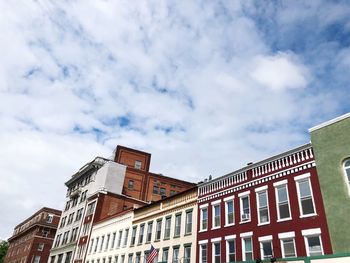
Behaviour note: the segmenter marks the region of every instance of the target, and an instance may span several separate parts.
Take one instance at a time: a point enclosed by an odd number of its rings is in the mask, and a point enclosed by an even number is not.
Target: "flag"
[[[152,244],[151,246],[151,250],[150,248],[147,260],[147,263],[153,263],[154,259],[156,258],[158,253],[157,251],[153,246]]]

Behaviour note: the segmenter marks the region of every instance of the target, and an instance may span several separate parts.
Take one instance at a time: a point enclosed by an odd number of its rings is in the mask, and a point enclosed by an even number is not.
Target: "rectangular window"
[[[124,237],[124,241],[123,246],[124,248],[127,244],[128,237],[129,233],[129,229],[126,229],[125,232]]]
[[[62,263],[63,258],[63,254],[64,253],[60,254],[59,253],[57,263]]]
[[[243,248],[243,261],[253,260],[253,255],[252,238],[250,237],[246,237],[248,238],[243,238],[242,242]]]
[[[138,244],[142,244],[143,242],[144,228],[144,224],[140,225],[139,239]]]
[[[269,216],[268,201],[267,190],[266,190],[255,193],[257,194],[257,202],[258,214],[259,224],[265,224],[269,223]]]
[[[78,221],[82,218],[83,212],[83,208],[82,208],[78,210],[77,213],[76,217],[76,221]]]
[[[65,259],[65,263],[70,263],[72,254],[72,252],[67,252],[66,255]]]
[[[172,263],[179,263],[179,247],[174,247],[173,250],[173,258]]]
[[[129,254],[128,257],[128,263],[133,263],[133,254]]]
[[[166,196],[166,189],[162,187],[160,189],[160,195],[162,196]]]
[[[169,239],[170,237],[171,220],[171,217],[167,217],[165,221],[165,226],[164,239]]]
[[[161,236],[161,230],[162,224],[162,220],[158,220],[156,226],[156,235],[155,240],[160,240]]]
[[[221,223],[220,222],[221,219],[220,214],[221,213],[220,210],[221,210],[220,208],[220,204],[215,204],[217,205],[213,205],[213,226],[211,227],[216,228],[220,227]]]
[[[91,203],[88,205],[86,215],[89,215],[93,213],[95,208],[95,202]]]
[[[110,234],[107,234],[107,238],[106,242],[105,251],[108,249],[110,238]]]
[[[245,195],[240,198],[241,212],[241,222],[245,222],[250,221],[250,200],[249,195]]]
[[[235,240],[233,239],[231,240],[227,240],[226,247],[227,259],[226,257],[227,262],[234,262],[236,261],[236,257]]]
[[[177,214],[175,217],[175,227],[174,236],[177,237],[175,236],[180,236],[181,228],[181,214]]]
[[[78,227],[74,228],[73,228],[71,236],[70,242],[72,242],[76,241],[78,232]]]
[[[133,226],[132,232],[131,241],[130,245],[132,246],[135,245],[136,237],[137,226],[135,226],[134,228]]]
[[[95,248],[94,249],[94,253],[98,252],[97,251],[99,241],[99,237],[97,237],[96,240]]]
[[[323,250],[320,238],[320,235],[314,235],[312,236],[306,236],[305,238],[307,250],[307,254],[308,256],[312,256],[323,255]]]
[[[200,263],[207,263],[207,244],[201,244],[200,247]]]
[[[184,249],[184,261],[182,262],[186,263],[190,263],[191,261],[191,246],[185,246]]]
[[[40,261],[40,256],[35,256],[33,260],[33,263],[39,263]]]
[[[60,223],[60,228],[64,227],[66,221],[66,217],[67,216],[63,217]]]
[[[215,242],[217,243],[213,243],[213,263],[221,263],[221,253],[220,242]]]
[[[162,262],[168,262],[168,258],[169,250],[168,248],[163,248],[162,258]]]
[[[191,211],[187,211],[186,214],[186,219],[185,234],[191,234],[192,232],[192,209]]]
[[[135,263],[140,263],[141,261],[141,253],[136,253]]]
[[[137,169],[141,169],[142,165],[142,162],[138,160],[136,160],[135,163],[134,167]]]
[[[89,251],[89,255],[92,251],[93,245],[94,244],[94,240],[92,237]]]
[[[114,257],[114,263],[118,263],[118,255],[117,255],[115,256]]]
[[[116,237],[116,233],[115,231],[112,235],[111,248],[112,250],[114,247]]]
[[[125,255],[121,255],[121,259],[120,263],[124,263],[125,259]]]
[[[225,221],[225,225],[233,225],[235,223],[234,220],[234,200],[232,199],[233,200],[229,200],[225,202],[226,213],[224,214],[226,214]]]
[[[209,208],[205,207],[201,209],[200,212],[201,223],[200,226],[201,226],[200,230],[203,231],[207,230],[208,228],[208,209]]]
[[[159,187],[157,186],[153,186],[153,194],[159,194]]]
[[[149,222],[147,228],[147,236],[146,241],[147,243],[151,242],[152,234],[153,222]]]
[[[281,242],[282,252],[282,256],[283,258],[296,257],[295,246],[295,242],[294,238],[285,238],[287,239],[282,239]]]
[[[311,186],[309,177],[301,180],[296,180],[298,192],[299,202],[299,207],[301,212],[301,216],[310,215],[311,215],[315,214],[314,203]]]
[[[41,243],[39,244],[38,245],[37,251],[38,250],[39,251],[43,251],[44,247],[44,245],[45,244]]]
[[[105,236],[102,236],[101,238],[101,242],[99,250],[100,253],[102,251],[104,242]]]
[[[267,259],[272,258],[273,254],[272,247],[272,241],[270,240],[266,240],[268,241],[264,241],[260,242],[260,248],[262,253],[262,257],[265,259]]]
[[[52,223],[53,219],[53,215],[52,214],[48,214],[46,221],[48,223]]]
[[[281,185],[275,188],[277,203],[277,208],[278,220],[282,220],[289,219],[291,218],[289,201],[287,184],[283,184],[285,185]]]
[[[134,188],[134,181],[133,180],[129,180],[128,183],[128,188],[129,190],[133,190]]]
[[[117,247],[118,249],[121,245],[122,235],[122,232],[124,231],[120,230],[118,236]]]

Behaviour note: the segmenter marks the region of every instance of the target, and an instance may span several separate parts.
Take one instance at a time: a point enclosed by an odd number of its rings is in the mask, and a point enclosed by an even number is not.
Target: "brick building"
[[[54,245],[50,254],[50,263],[60,263],[83,262],[87,251],[87,243],[89,242],[91,230],[94,223],[107,219],[115,215],[134,208],[139,207],[185,190],[194,186],[194,184],[173,178],[150,172],[151,154],[121,146],[117,146],[113,160],[97,157],[91,162],[85,165],[66,182],[67,189],[66,198],[66,203],[55,239]]]
[[[4,263],[46,263],[52,246],[59,220],[60,220],[61,211],[55,209],[44,207],[15,227],[12,237],[9,238],[9,248],[5,258]]]

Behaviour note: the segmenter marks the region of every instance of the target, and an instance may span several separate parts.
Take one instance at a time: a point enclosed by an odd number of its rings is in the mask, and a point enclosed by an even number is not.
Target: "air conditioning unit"
[[[243,214],[242,215],[242,221],[246,221],[250,219],[250,214],[246,213],[245,213]]]

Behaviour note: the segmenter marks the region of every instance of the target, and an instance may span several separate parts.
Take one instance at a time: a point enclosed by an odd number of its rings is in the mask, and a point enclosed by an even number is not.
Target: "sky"
[[[72,1],[23,0],[19,1],[0,1],[0,208],[0,240],[11,236],[14,226],[44,206],[63,209],[65,196],[65,182],[86,163],[98,156],[111,157],[118,144],[152,153],[151,171],[197,183],[210,175],[215,178],[245,166],[249,162],[255,162],[309,142],[309,128],[350,111],[350,1],[297,0],[285,1],[237,1],[159,1],[96,0]]]

